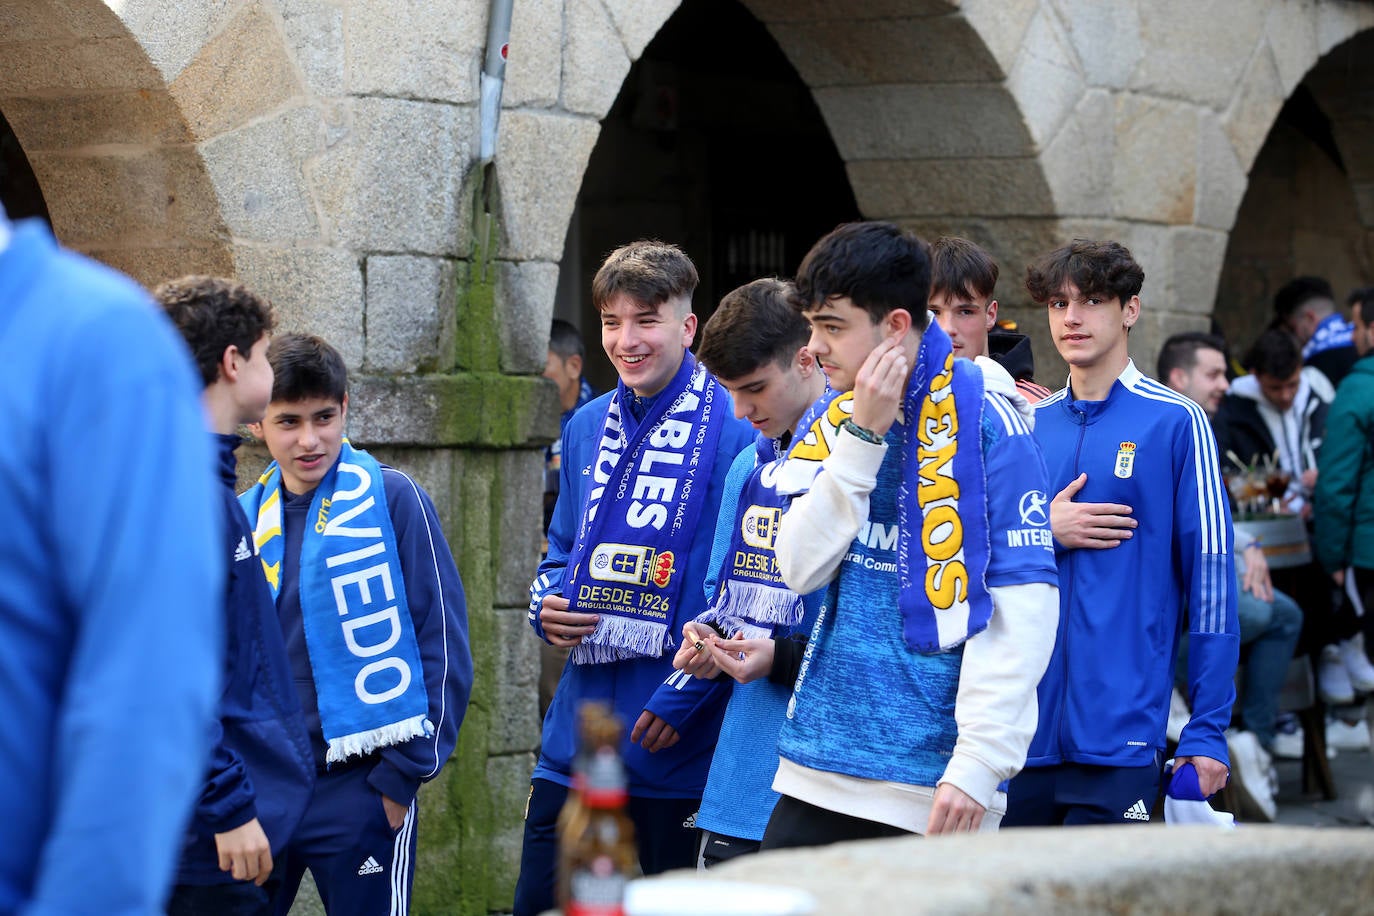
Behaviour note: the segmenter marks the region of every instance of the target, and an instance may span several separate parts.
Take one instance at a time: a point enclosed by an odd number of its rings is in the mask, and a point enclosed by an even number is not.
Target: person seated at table
[[[1251,374],[1235,380],[1221,401],[1213,422],[1221,455],[1232,453],[1245,463],[1277,454],[1277,467],[1292,476],[1285,507],[1304,518],[1311,538],[1311,497],[1318,479],[1317,455],[1325,434],[1326,418],[1334,393],[1326,377],[1311,367],[1304,367],[1299,342],[1284,330],[1272,329],[1263,333],[1248,353],[1244,364]],[[1304,564],[1273,571],[1274,586],[1296,598],[1305,616],[1299,650],[1318,656],[1317,675],[1319,692],[1326,703],[1337,705],[1353,703],[1356,691],[1374,691],[1374,670],[1354,639],[1359,623],[1353,615],[1337,613],[1341,603],[1337,589],[1318,564],[1310,560]]]

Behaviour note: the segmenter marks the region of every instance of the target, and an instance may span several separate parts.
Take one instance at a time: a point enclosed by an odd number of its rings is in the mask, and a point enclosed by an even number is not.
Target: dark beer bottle
[[[580,748],[575,765],[573,789],[559,817],[559,902],[565,916],[623,916],[626,884],[639,873],[633,826],[625,811],[627,800],[626,778],[619,750],[623,726],[606,704],[588,702],[579,709]]]

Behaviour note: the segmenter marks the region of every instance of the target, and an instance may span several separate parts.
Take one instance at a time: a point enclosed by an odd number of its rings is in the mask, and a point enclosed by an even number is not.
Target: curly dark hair
[[[1138,295],[1143,284],[1144,272],[1127,248],[1117,242],[1074,239],[1070,244],[1062,246],[1046,255],[1036,264],[1028,266],[1025,283],[1027,291],[1035,302],[1045,304],[1062,290],[1067,283],[1072,283],[1082,295],[1116,298],[1123,307],[1134,296]]]
[[[234,280],[200,275],[190,275],[162,283],[153,292],[153,296],[177,327],[191,350],[205,387],[212,385],[218,379],[220,363],[227,348],[234,345],[248,360],[254,345],[274,328],[275,320],[271,303]]]

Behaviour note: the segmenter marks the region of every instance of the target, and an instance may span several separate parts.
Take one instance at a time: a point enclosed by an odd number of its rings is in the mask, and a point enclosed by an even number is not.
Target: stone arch
[[[763,23],[813,94],[842,158],[862,215],[895,220],[928,237],[950,233],[964,234],[987,246],[1004,263],[1021,264],[1053,238],[1056,201],[1039,158],[1033,119],[1012,91],[1017,77],[1032,82],[1042,75],[1029,63],[1015,69],[1021,33],[1028,27],[1026,15],[998,13],[1005,4],[917,0],[868,0],[844,5],[786,0],[742,0],[744,7]],[[609,110],[633,64],[682,0],[567,0],[561,29],[516,7],[512,42],[548,46],[561,42],[561,75],[511,60],[505,105],[519,109],[503,114],[503,146],[497,157],[504,197],[502,258],[517,262],[525,272],[543,271],[542,296],[530,319],[542,326],[551,315],[554,281],[581,180],[599,132],[599,121]]]
[[[130,3],[121,15],[101,0],[12,0],[0,14],[0,107],[19,141],[39,183],[56,235],[66,244],[128,272],[145,283],[188,269],[228,271],[231,262],[216,192],[194,143],[194,135],[164,77],[164,69],[134,32],[130,21],[140,4]],[[180,5],[168,1],[168,11]]]
[[[1249,166],[1244,196],[1237,204],[1237,220],[1231,232],[1217,297],[1217,316],[1239,354],[1270,321],[1272,296],[1279,286],[1299,273],[1326,276],[1335,286],[1339,305],[1349,287],[1367,284],[1374,261],[1374,158],[1368,144],[1374,108],[1374,68],[1367,63],[1374,48],[1374,16],[1344,23],[1347,28],[1326,30],[1327,41],[1308,48],[1312,55],[1299,62],[1307,67],[1296,72],[1297,80],[1278,87],[1288,94],[1264,111],[1271,121],[1255,125],[1264,129]]]

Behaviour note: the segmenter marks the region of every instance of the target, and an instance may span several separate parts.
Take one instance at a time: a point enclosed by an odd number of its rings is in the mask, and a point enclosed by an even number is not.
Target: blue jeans
[[[1279,697],[1302,629],[1303,615],[1296,601],[1275,589],[1273,602],[1266,602],[1242,588],[1237,578],[1237,610],[1241,644],[1246,653],[1239,699],[1239,710],[1243,727],[1254,733],[1264,749],[1270,748],[1274,739]],[[1186,696],[1187,673],[1187,633],[1180,640],[1176,677]]]
[[[1262,746],[1267,749],[1273,744],[1279,697],[1302,629],[1303,616],[1301,610],[1293,599],[1275,589],[1272,602],[1266,602],[1243,590],[1238,595],[1237,607],[1242,647],[1248,647],[1248,655],[1243,671],[1240,699],[1240,715],[1245,728],[1254,733]]]

